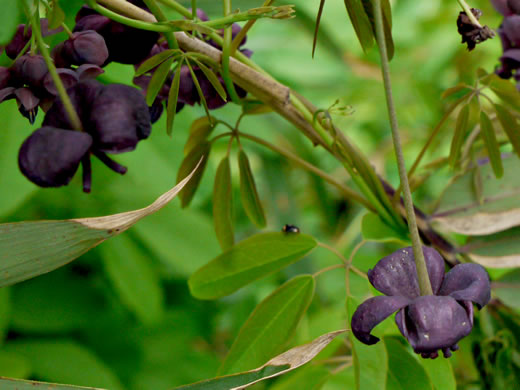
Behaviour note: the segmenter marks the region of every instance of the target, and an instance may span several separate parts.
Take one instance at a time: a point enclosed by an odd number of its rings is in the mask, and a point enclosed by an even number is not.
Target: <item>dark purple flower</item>
[[[52,52],[56,66],[61,67],[68,67],[71,65],[75,65],[92,64],[100,66],[104,64],[108,58],[109,55],[108,50],[103,37],[95,31],[91,30],[87,30],[73,33],[69,39],[61,43],[54,48]]]
[[[371,334],[373,328],[397,310],[395,321],[403,336],[407,338],[415,352],[420,354],[424,358],[437,358],[439,348],[447,358],[451,355],[451,351],[458,349],[457,342],[471,332],[473,324],[473,302],[480,308],[487,304],[490,298],[490,283],[488,274],[483,267],[477,264],[459,264],[444,275],[444,261],[438,252],[432,248],[422,247],[434,296],[420,296],[412,247],[399,250],[380,260],[373,269],[368,272],[369,281],[376,289],[386,295],[371,298],[362,303],[353,315],[351,325],[354,334],[361,342],[370,345],[380,340]]]
[[[137,64],[145,59],[159,38],[159,34],[155,32],[142,30],[130,27],[116,22],[104,16],[98,14],[90,8],[84,6],[78,13],[76,17],[76,24],[74,28],[74,32],[93,30],[100,34],[104,38],[109,56],[105,63],[106,64],[112,61],[127,64]],[[143,2],[134,2],[132,2],[144,9]]]
[[[44,59],[41,55],[33,55],[27,54],[20,57],[13,63],[12,67],[13,77],[19,82],[28,86],[38,88],[43,85],[43,81],[48,72],[48,69]]]
[[[16,33],[11,41],[5,48],[6,53],[9,58],[15,59],[30,40],[32,35],[32,27],[20,24],[17,29]],[[63,30],[62,27],[56,28],[58,29],[48,30],[48,21],[45,17],[40,20],[42,34],[44,37],[50,35],[57,33]]]
[[[83,132],[72,131],[50,127],[42,127],[36,131],[24,141],[20,149],[18,160],[20,169],[27,178],[34,183],[42,187],[58,187],[68,184],[76,172],[81,161],[89,151],[92,141],[91,135]]]

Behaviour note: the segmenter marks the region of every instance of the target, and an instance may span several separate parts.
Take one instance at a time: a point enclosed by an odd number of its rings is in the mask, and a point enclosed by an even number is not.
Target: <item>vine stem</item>
[[[63,103],[66,112],[72,125],[75,130],[82,131],[82,125],[78,115],[57,72],[56,68],[52,60],[48,49],[42,35],[41,30],[39,12],[34,12],[30,16],[33,33],[35,37],[37,45],[43,57],[60,98]],[[29,0],[26,2],[29,15],[30,13],[30,5]]]
[[[166,17],[159,6],[155,0],[144,0],[145,3],[155,17],[159,22],[166,22],[167,18]],[[173,32],[164,32],[163,34],[165,37],[169,47],[172,49],[178,49],[179,47]]]
[[[221,67],[222,72],[221,73],[223,79],[229,96],[233,102],[240,105],[240,99],[235,89],[230,73],[230,52],[232,41],[232,29],[231,25],[224,29],[224,40],[222,48]],[[231,12],[231,0],[223,0],[223,6],[224,16],[228,16]]]
[[[432,291],[417,225],[411,193],[408,181],[408,177],[401,144],[396,111],[393,99],[388,58],[384,32],[381,0],[374,0],[373,2],[375,21],[376,38],[379,49],[383,79],[392,136],[395,151],[407,218],[409,228],[420,291],[421,295],[433,295]]]
[[[478,28],[482,28],[482,26],[473,14],[469,5],[467,4],[465,0],[457,0],[459,4],[462,8],[470,20],[472,24],[478,27]]]

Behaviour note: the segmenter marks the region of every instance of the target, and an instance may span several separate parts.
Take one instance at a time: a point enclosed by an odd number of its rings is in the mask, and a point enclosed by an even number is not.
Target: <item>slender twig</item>
[[[347,199],[358,202],[371,211],[375,211],[371,203],[369,202],[359,194],[350,188],[340,183],[332,176],[321,170],[315,166],[289,151],[285,149],[270,143],[260,138],[246,133],[240,132],[240,137],[247,139],[264,146],[273,151],[280,154],[306,170],[320,177],[330,184],[334,186],[344,194]]]
[[[31,16],[31,23],[33,34],[35,37],[38,47],[44,59],[59,96],[64,106],[66,112],[71,124],[75,130],[82,131],[82,125],[78,115],[57,72],[56,68],[51,58],[49,51],[45,42],[44,42],[41,30],[39,14],[35,11]],[[29,4],[27,8],[30,8]]]
[[[341,268],[345,268],[345,265],[343,264],[335,264],[330,266],[329,266],[318,271],[313,274],[314,279],[315,278],[320,275],[326,272],[337,269]]]
[[[376,38],[378,44],[381,61],[385,92],[395,152],[397,160],[400,179],[401,184],[412,245],[421,295],[431,295],[433,294],[428,274],[416,221],[413,202],[409,185],[407,173],[401,143],[395,107],[393,100],[388,57],[383,26],[383,20],[381,4],[381,0],[374,0],[373,5],[375,18]]]
[[[224,29],[224,40],[222,48],[221,66],[222,68],[221,74],[229,96],[234,103],[240,104],[240,99],[235,89],[230,73],[230,52],[232,40],[232,28],[230,24],[229,26]],[[228,16],[231,12],[231,0],[223,0],[223,6],[224,16]]]
[[[482,26],[473,14],[469,5],[467,4],[465,0],[457,0],[459,4],[462,8],[470,20],[472,24],[478,27],[478,28],[482,28]]]
[[[156,19],[160,22],[165,22],[168,20],[155,0],[144,0],[145,4],[150,10]],[[168,44],[171,49],[178,49],[179,47],[173,32],[163,32],[164,35]]]

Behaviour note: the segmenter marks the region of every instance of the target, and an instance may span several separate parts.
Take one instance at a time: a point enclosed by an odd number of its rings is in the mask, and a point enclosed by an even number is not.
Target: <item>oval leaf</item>
[[[0,45],[5,45],[9,43],[13,37],[16,31],[18,24],[21,23],[22,11],[22,2],[18,0],[2,0],[2,11],[0,14]]]
[[[440,359],[420,359],[421,363],[426,370],[432,383],[435,390],[456,390],[457,388],[456,380],[450,360],[450,359],[438,358]]]
[[[242,204],[246,213],[251,221],[259,228],[265,227],[266,223],[264,211],[259,198],[256,186],[247,155],[241,149],[238,158],[240,177],[240,189]]]
[[[0,224],[0,287],[16,283],[51,271],[68,263],[112,236],[122,233],[143,218],[157,211],[163,207],[176,196],[196,172],[201,162],[199,162],[188,176],[169,191],[162,195],[154,202],[145,208],[128,212],[101,217],[50,221],[34,221],[14,223]]]
[[[388,363],[389,367],[388,374],[388,383],[387,390],[406,390],[410,389],[419,390],[432,390],[432,385],[428,376],[424,368],[420,363],[400,341],[392,337],[384,337],[383,340],[388,356]]]
[[[139,76],[144,74],[156,67],[171,57],[177,52],[179,52],[178,49],[169,49],[162,51],[155,55],[149,58],[140,65],[135,74],[135,76]]]
[[[383,342],[368,346],[362,343],[349,332],[349,338],[352,344],[353,352],[353,362],[354,366],[357,389],[361,389],[386,390],[386,385],[388,369],[388,361],[386,349]],[[352,297],[347,297],[347,309],[350,317],[359,305],[356,299]]]
[[[315,357],[336,337],[341,334],[347,331],[341,330],[325,334],[315,339],[310,343],[295,347],[272,359],[263,366],[253,370],[233,375],[225,376],[203,381],[196,383],[179,387],[174,390],[240,390],[259,382],[268,379],[273,378],[291,371],[309,362]]]
[[[192,295],[200,299],[216,299],[230,294],[253,281],[279,270],[299,260],[317,246],[316,240],[310,236],[303,234],[289,234],[276,232],[256,235],[242,241],[214,259],[194,273],[189,280],[189,285]]]
[[[227,101],[227,94],[219,79],[213,71],[201,62],[195,59],[194,60],[194,61],[199,67],[202,71],[208,80],[219,95],[224,101]]]
[[[240,372],[259,366],[281,351],[290,339],[313,298],[315,286],[314,276],[309,275],[301,275],[290,280],[276,290],[259,304],[242,327],[219,371],[219,375]]]
[[[450,151],[449,162],[452,167],[455,167],[456,163],[458,162],[463,143],[468,125],[469,113],[470,106],[467,104],[462,107],[459,113],[457,118],[454,135],[452,141]]]
[[[460,176],[444,191],[436,211],[432,216],[432,220],[446,230],[469,235],[485,235],[498,232],[520,224],[520,184],[516,176],[520,168],[520,160],[514,156],[503,160],[505,174],[502,179],[496,179],[489,163],[478,167],[480,172],[478,176],[482,180],[480,200],[475,191],[475,173],[470,171]]]
[[[105,387],[111,390],[123,390],[123,386],[115,374],[90,350],[74,341],[53,339],[51,340],[26,340],[13,341],[3,347],[6,351],[15,352],[27,358],[32,367],[33,376],[49,381],[61,383],[78,383],[84,386],[88,386]]]
[[[185,144],[183,152],[185,156],[191,152],[195,147],[205,141],[214,129],[215,118],[206,116],[204,116],[193,121],[190,127],[188,139]]]
[[[16,379],[4,378],[0,378],[0,388],[4,390],[105,390],[100,388],[87,387],[68,385],[62,384],[50,383],[35,381],[31,381]]]
[[[470,237],[466,245],[458,250],[469,255],[472,260],[488,268],[509,268],[520,267],[520,227],[516,227],[505,231],[490,235],[484,236]]]
[[[167,109],[167,133],[170,137],[173,130],[173,126],[177,108],[179,91],[180,87],[180,79],[182,64],[182,60],[177,66],[170,88],[168,96]]]
[[[200,165],[199,169],[197,169],[192,179],[183,189],[180,194],[181,204],[183,208],[188,206],[193,198],[202,178],[209,156],[211,149],[211,144],[205,141],[197,146],[186,155],[180,166],[177,176],[178,180],[186,175],[187,172],[191,172],[195,166]]]
[[[482,111],[480,116],[481,134],[483,138],[484,144],[485,144],[493,171],[496,177],[499,178],[503,176],[503,169],[499,146],[496,137],[494,128],[491,121],[486,113]]]
[[[216,235],[223,250],[226,250],[233,246],[234,242],[234,235],[232,213],[232,193],[231,170],[228,156],[226,157],[220,163],[216,173],[213,194],[213,217]]]
[[[350,19],[356,33],[358,39],[364,51],[366,52],[373,46],[374,42],[374,38],[371,24],[363,6],[361,0],[344,0],[345,5]]]
[[[169,57],[157,67],[152,76],[148,85],[146,93],[146,102],[148,106],[152,106],[152,105],[165,82],[171,69],[171,67],[175,59],[174,57]]]
[[[504,131],[508,137],[517,155],[520,156],[520,126],[517,121],[515,117],[510,113],[508,109],[501,105],[496,104],[495,107],[496,113]]]

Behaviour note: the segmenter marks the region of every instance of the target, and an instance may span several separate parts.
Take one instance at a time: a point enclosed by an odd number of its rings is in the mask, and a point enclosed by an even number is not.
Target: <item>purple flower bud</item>
[[[11,80],[11,72],[9,68],[5,67],[0,67],[0,89],[2,89],[8,87]]]
[[[43,81],[48,72],[48,69],[44,59],[41,55],[35,55],[33,56],[28,54],[20,57],[16,60],[12,66],[13,75],[19,81],[24,84],[37,88],[43,86]]]
[[[78,74],[74,71],[70,69],[62,68],[58,68],[57,72],[65,88],[68,89],[72,87],[78,83],[79,79]],[[46,90],[52,95],[57,96],[58,94],[56,87],[50,73],[48,73],[44,79],[43,84]]]
[[[110,153],[119,153],[134,150],[139,140],[147,138],[151,131],[151,122],[149,110],[144,98],[140,91],[130,86],[119,84],[111,84],[104,86],[93,102],[86,128],[92,136],[94,140],[94,147],[98,150]]]
[[[71,38],[56,46],[53,52],[53,56],[57,65],[63,67],[73,65],[92,64],[100,66],[105,63],[109,55],[108,50],[103,37],[95,31],[91,30],[84,31],[73,33]]]
[[[507,0],[507,4],[510,10],[515,14],[520,15],[520,2],[517,0]]]
[[[76,72],[78,76],[80,81],[84,81],[90,79],[94,79],[98,76],[104,73],[104,70],[100,67],[96,65],[90,64],[84,64],[79,66],[76,70]]]
[[[82,158],[87,154],[92,143],[91,136],[83,132],[72,131],[49,127],[42,127],[36,131],[24,141],[20,149],[18,161],[20,169],[25,176],[31,181],[41,187],[58,187],[68,184],[76,172]]]

